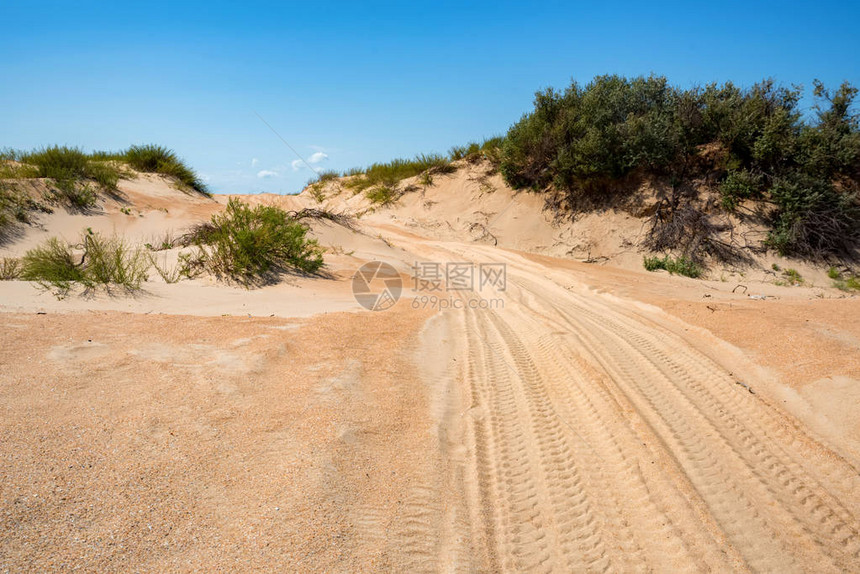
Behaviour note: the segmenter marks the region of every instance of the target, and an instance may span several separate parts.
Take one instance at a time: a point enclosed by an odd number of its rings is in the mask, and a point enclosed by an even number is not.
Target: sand
[[[812,285],[780,288],[763,271],[700,281],[644,271],[631,241],[642,221],[622,213],[607,213],[565,228],[535,209],[535,196],[515,194],[497,183],[491,192],[464,170],[387,208],[363,213],[357,231],[315,222],[312,231],[329,250],[326,278],[285,277],[281,283],[250,291],[202,278],[171,285],[153,279],[136,298],[104,294],[58,299],[26,282],[0,282],[0,571],[189,571],[193,570],[570,572],[575,571],[852,571],[860,568],[860,428],[854,415],[860,407],[860,336],[858,299],[832,289],[812,270],[801,269]],[[125,203],[109,200],[93,215],[52,214],[0,254],[18,254],[51,233],[74,235],[81,224],[143,241],[207,218],[226,202],[186,196],[155,177],[121,182]],[[506,290],[479,293],[500,303],[494,308],[469,308],[470,293],[448,293],[449,309],[417,309],[421,294],[409,290],[392,310],[365,312],[351,296],[351,276],[363,262],[387,260],[407,277],[415,261],[507,265]],[[330,208],[361,213],[369,206],[344,191],[325,200]],[[293,209],[317,204],[305,194],[295,198],[247,197]],[[493,213],[476,233],[475,212]]]

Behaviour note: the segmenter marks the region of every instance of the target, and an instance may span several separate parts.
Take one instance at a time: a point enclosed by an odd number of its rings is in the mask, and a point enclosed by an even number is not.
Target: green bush
[[[54,237],[52,237],[39,246],[26,252],[22,259],[22,265],[21,278],[30,281],[37,281],[47,288],[53,287],[64,293],[68,291],[75,283],[90,285],[80,261],[76,261],[77,257],[72,246],[66,242]]]
[[[672,274],[677,274],[693,278],[697,278],[701,276],[702,270],[700,266],[688,258],[684,257],[672,258],[667,255],[661,258],[659,257],[645,257],[643,263],[646,270],[650,271],[665,270]]]
[[[252,208],[237,200],[231,198],[224,212],[213,215],[209,224],[195,228],[192,241],[200,247],[203,266],[218,277],[236,281],[247,286],[266,280],[271,273],[291,269],[314,274],[323,266],[322,249],[315,240],[307,238],[308,228],[291,217],[282,209],[271,206],[257,206]]]
[[[119,237],[104,237],[97,233],[87,233],[82,236],[84,273],[87,280],[93,285],[118,285],[130,291],[138,290],[141,284],[146,281],[149,262],[144,250],[138,247],[129,245],[125,240]]]
[[[37,281],[47,288],[56,289],[57,294],[66,294],[76,283],[90,289],[100,286],[119,286],[128,291],[138,290],[147,277],[146,273],[149,267],[149,263],[143,250],[129,245],[121,238],[113,237],[106,237],[88,230],[82,234],[80,244],[74,245],[54,237],[49,239],[41,245],[26,252],[21,261],[21,270],[20,277],[25,280]]]
[[[761,177],[742,169],[742,170],[730,171],[720,186],[721,197],[723,206],[730,211],[734,211],[740,203],[748,199],[761,197],[760,191],[762,186]]]
[[[206,185],[193,170],[189,167],[171,150],[165,147],[153,144],[132,146],[124,152],[122,157],[130,166],[138,171],[148,173],[156,173],[174,178],[180,185],[197,192],[209,195]]]
[[[599,76],[584,87],[574,82],[564,93],[549,89],[536,93],[533,110],[511,127],[502,145],[500,171],[512,188],[552,189],[565,191],[570,209],[581,209],[612,193],[633,193],[637,187],[623,184],[642,175],[672,184],[672,202],[678,202],[677,190],[693,185],[697,178],[717,180],[724,208],[732,211],[743,201],[752,199],[770,214],[771,233],[767,243],[782,253],[813,257],[825,254],[849,255],[860,240],[860,123],[852,108],[858,90],[846,83],[832,93],[815,81],[816,117],[810,122],[799,111],[800,88],[782,88],[769,79],[744,90],[730,83],[683,90],[670,85],[664,77],[641,77]],[[469,148],[451,150],[457,157],[464,157]]]

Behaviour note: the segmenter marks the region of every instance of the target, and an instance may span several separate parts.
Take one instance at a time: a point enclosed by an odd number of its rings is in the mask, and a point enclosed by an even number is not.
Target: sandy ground
[[[839,572],[860,570],[860,389],[860,310],[857,299],[823,287],[778,287],[761,274],[700,281],[644,272],[621,257],[612,265],[582,263],[535,245],[560,231],[544,220],[525,221],[528,206],[514,206],[489,226],[503,241],[470,236],[472,225],[448,214],[450,226],[442,230],[425,204],[407,203],[363,216],[359,232],[315,224],[314,232],[330,249],[327,279],[292,278],[251,292],[202,279],[170,285],[153,281],[138,298],[73,295],[61,301],[23,281],[0,283],[0,571],[172,571],[221,570],[457,572],[700,571]],[[123,183],[134,217],[109,204],[86,223],[144,238],[207,217],[225,201],[185,200],[155,180]],[[431,308],[408,284],[409,267],[420,261],[507,265],[506,290],[445,293],[446,309]],[[365,260],[387,260],[404,274],[406,294],[394,308],[376,313],[360,309],[350,291],[352,274]],[[56,228],[72,234],[79,223],[57,213],[41,234]],[[294,208],[313,203],[302,198],[252,197]],[[472,189],[473,182],[456,180],[450,185],[452,195]],[[28,236],[5,250],[14,255],[38,237]],[[469,307],[479,297],[497,302],[493,308]],[[345,208],[361,198],[343,198],[329,203]],[[444,204],[444,188],[425,195]]]

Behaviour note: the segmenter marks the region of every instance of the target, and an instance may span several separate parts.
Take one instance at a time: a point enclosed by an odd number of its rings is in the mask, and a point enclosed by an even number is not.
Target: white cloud
[[[252,167],[256,167],[259,163],[259,162],[258,158],[253,158],[251,161],[251,165]]]
[[[327,160],[329,156],[325,153],[321,151],[317,151],[311,155],[308,159],[309,163],[316,164]]]
[[[316,172],[320,172],[322,168],[314,167],[314,165],[319,164],[327,160],[330,157],[325,153],[321,151],[317,151],[308,157],[307,162],[301,159],[293,160],[290,165],[294,171],[298,171],[302,169],[306,169],[309,167]]]
[[[261,179],[266,179],[276,177],[279,175],[276,171],[266,170],[262,170],[257,173],[257,177]]]

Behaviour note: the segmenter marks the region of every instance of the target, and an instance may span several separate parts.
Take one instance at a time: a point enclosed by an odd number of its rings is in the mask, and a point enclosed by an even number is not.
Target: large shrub
[[[860,130],[852,106],[858,90],[845,83],[832,95],[819,82],[815,82],[816,117],[805,120],[798,107],[801,91],[798,87],[784,88],[767,79],[745,90],[729,83],[685,90],[670,86],[664,77],[641,77],[599,76],[584,87],[574,82],[564,93],[549,89],[536,93],[533,110],[510,128],[502,149],[501,172],[512,188],[552,189],[566,191],[572,209],[588,205],[589,201],[635,188],[621,184],[633,175],[648,176],[672,183],[671,210],[678,205],[677,191],[702,176],[716,177],[724,207],[732,211],[750,200],[758,203],[769,215],[772,227],[768,243],[782,252],[802,255],[841,254],[855,249],[860,237]],[[705,155],[706,148],[719,152]]]

